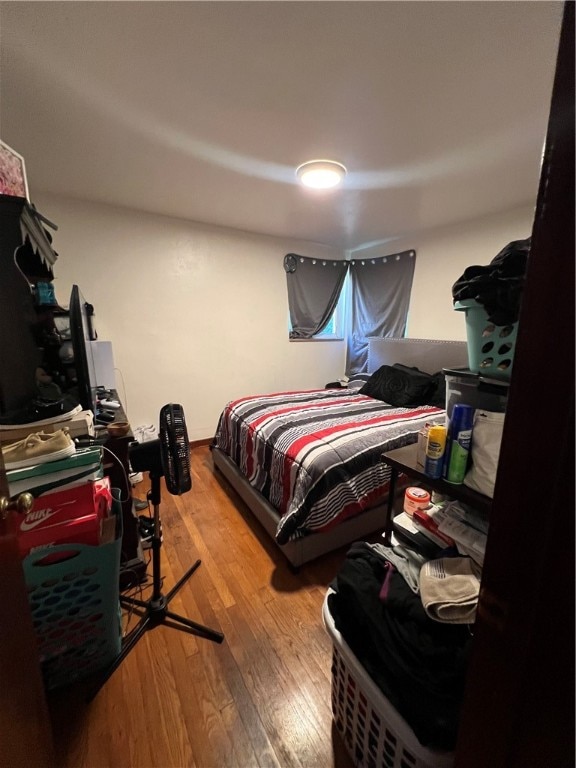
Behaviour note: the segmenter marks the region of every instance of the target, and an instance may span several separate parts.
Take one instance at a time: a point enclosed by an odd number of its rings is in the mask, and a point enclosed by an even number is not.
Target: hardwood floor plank
[[[202,768],[217,768],[223,765],[236,766],[237,762],[231,742],[223,721],[205,671],[205,661],[200,652],[192,656],[187,656],[180,641],[186,635],[175,630],[168,630],[174,635],[170,638],[170,663],[174,671],[175,683],[182,713],[182,720],[174,726],[187,730],[189,741],[193,742],[197,765]]]
[[[352,762],[333,728],[330,704],[332,644],[322,625],[321,608],[326,590],[343,560],[346,551],[332,553],[294,573],[242,502],[215,476],[208,446],[198,446],[192,450],[193,488],[188,494],[173,498],[162,485],[161,514],[164,540],[161,552],[163,591],[165,595],[198,558],[203,562],[169,605],[172,611],[225,633],[222,645],[164,626],[156,627],[145,634],[90,704],[81,698],[81,687],[65,690],[50,702],[60,768],[352,768]],[[152,567],[148,566],[148,583],[131,592],[142,600],[150,597]],[[138,497],[145,498],[147,479],[136,489]],[[139,617],[132,614],[128,626],[133,629]]]
[[[242,661],[245,640],[242,634],[237,634],[234,624],[229,618],[227,610],[223,609],[219,613],[219,623],[226,635],[224,652],[220,657],[223,673],[229,686],[243,726],[250,738],[253,749],[259,765],[263,768],[281,768],[279,763],[265,727],[261,719],[258,704],[251,694],[246,683],[245,666]]]
[[[225,605],[233,605],[233,599],[228,586],[225,581],[221,576],[217,558],[213,554],[215,546],[209,547],[202,537],[191,515],[185,515],[183,519],[186,527],[198,551],[198,555],[203,564],[203,570],[208,572],[212,581]]]
[[[243,606],[236,605],[225,611],[230,624],[225,631],[228,638],[241,638],[241,643],[232,645],[232,652],[237,663],[242,672],[244,682],[279,763],[282,768],[303,768],[304,764],[298,759],[298,750],[294,749],[292,728],[299,722],[298,713],[289,693],[276,676],[264,645],[260,640],[261,634],[258,624],[250,613],[247,605]],[[290,733],[286,739],[286,730]]]
[[[148,675],[143,674],[135,652],[131,652],[126,658],[116,674],[120,676],[123,695],[120,700],[123,706],[124,717],[120,716],[125,723],[130,736],[129,747],[129,765],[133,768],[143,768],[154,765],[149,735],[147,734],[143,737],[141,724],[150,695]]]
[[[168,633],[176,635],[176,630],[160,626],[148,632],[139,645],[147,650],[148,666],[140,672],[146,674],[150,680],[147,705],[153,701],[154,715],[151,719],[149,732],[141,735],[149,740],[154,765],[161,765],[167,768],[179,768],[183,766],[202,766],[194,758],[190,739],[187,730],[181,727],[183,720],[183,703],[177,688],[168,647],[172,650],[177,637],[168,637]]]
[[[290,658],[298,662],[291,665],[294,674],[298,676],[298,681],[323,686],[330,682],[330,664],[332,648],[331,643],[323,628],[315,626],[307,622],[293,620],[288,606],[289,600],[278,598],[267,603],[263,622],[272,645],[278,654],[284,658]]]
[[[245,768],[248,766],[259,766],[264,765],[258,758],[254,750],[248,733],[241,719],[236,703],[232,702],[221,711],[222,721],[233,745],[235,757],[240,768]]]
[[[259,701],[266,697],[265,709],[260,714],[268,717],[267,723],[276,733],[288,737],[287,729],[293,729],[293,735],[298,737],[289,741],[290,755],[285,752],[287,746],[283,743],[275,747],[283,750],[282,759],[286,762],[293,757],[303,765],[317,765],[324,759],[331,716],[323,701],[318,701],[318,707],[311,703],[310,696],[311,689],[299,684],[297,678],[300,673],[293,653],[285,654],[286,644],[272,642],[268,631],[269,615],[265,606],[238,601],[235,610],[242,610],[242,620],[249,626],[254,635],[253,655],[243,658],[243,670],[248,671],[251,680],[253,697]],[[240,620],[237,613],[234,619],[236,623]],[[315,687],[312,696],[316,697]]]

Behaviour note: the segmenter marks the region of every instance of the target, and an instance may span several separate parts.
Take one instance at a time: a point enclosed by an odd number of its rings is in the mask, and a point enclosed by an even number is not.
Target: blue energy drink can
[[[462,484],[468,467],[468,461],[470,453],[473,426],[474,410],[472,406],[464,404],[455,404],[451,416],[448,429],[447,451],[444,467],[444,477],[447,482],[455,484]]]

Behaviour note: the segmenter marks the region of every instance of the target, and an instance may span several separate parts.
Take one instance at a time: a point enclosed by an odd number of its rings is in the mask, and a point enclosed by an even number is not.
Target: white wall
[[[213,436],[219,414],[226,401],[243,395],[288,389],[320,387],[343,374],[345,357],[344,342],[289,342],[286,279],[281,260],[288,251],[314,257],[343,258],[343,253],[319,245],[271,238],[204,226],[182,220],[46,195],[36,195],[34,202],[40,212],[58,225],[53,244],[59,256],[54,268],[56,296],[60,303],[67,304],[73,282],[79,285],[87,301],[95,306],[98,337],[112,342],[116,367],[121,370],[125,384],[128,415],[133,426],[157,423],[160,406],[171,401],[184,405],[190,440],[203,439]],[[122,396],[122,380],[117,377],[118,389]]]
[[[388,254],[410,249],[416,249],[416,263],[409,312],[407,335],[413,338],[426,338],[456,340],[466,340],[465,319],[463,313],[453,310],[451,287],[469,265],[488,265],[504,246],[514,240],[527,238],[531,235],[534,215],[534,206],[527,206],[484,218],[441,229],[388,243],[385,250]],[[369,251],[362,251],[362,256],[368,256]]]
[[[221,408],[230,399],[260,392],[319,387],[343,374],[345,362],[344,342],[289,342],[287,328],[287,292],[282,260],[287,251],[315,257],[342,258],[343,254],[319,245],[278,239],[205,226],[173,218],[71,200],[50,195],[36,195],[34,201],[40,211],[59,225],[53,243],[60,256],[55,266],[57,299],[66,304],[74,282],[95,307],[99,338],[112,341],[116,367],[122,371],[129,417],[133,425],[157,424],[160,407],[169,401],[184,404],[190,440],[212,437]],[[377,248],[354,253],[355,258],[416,248],[417,258],[409,315],[408,337],[465,340],[465,318],[452,308],[451,286],[470,264],[487,265],[508,242],[531,235],[533,206],[396,241]],[[119,393],[123,394],[122,380],[117,376]]]

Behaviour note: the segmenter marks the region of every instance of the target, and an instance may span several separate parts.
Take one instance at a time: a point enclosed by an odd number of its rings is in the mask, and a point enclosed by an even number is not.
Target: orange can
[[[431,499],[430,494],[425,489],[418,487],[410,487],[406,489],[405,493],[403,509],[405,513],[411,517],[416,509],[425,509],[429,506]]]

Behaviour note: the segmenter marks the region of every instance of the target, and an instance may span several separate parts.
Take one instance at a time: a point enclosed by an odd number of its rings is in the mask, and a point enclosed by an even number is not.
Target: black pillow
[[[442,370],[430,375],[420,370],[416,367],[409,368],[401,364],[394,364],[394,368],[399,368],[409,372],[417,372],[422,377],[428,377],[430,381],[430,389],[425,401],[418,403],[412,403],[415,405],[421,405],[425,404],[445,409],[446,405],[446,380]]]
[[[444,373],[440,371],[432,375],[434,385],[428,397],[427,404],[441,408],[446,408],[446,382]]]
[[[411,368],[398,364],[392,366],[384,365],[379,368],[359,391],[360,394],[365,394],[398,407],[414,406],[427,404],[429,398],[435,389],[436,383],[432,376],[415,368]]]

